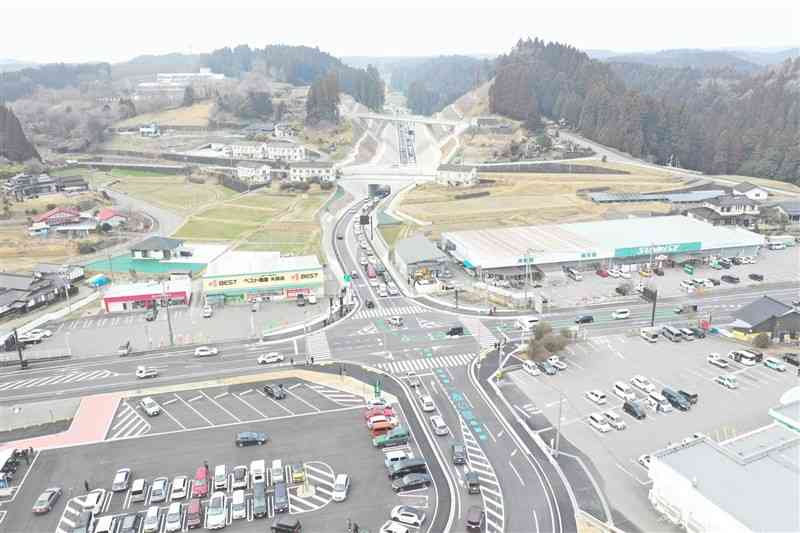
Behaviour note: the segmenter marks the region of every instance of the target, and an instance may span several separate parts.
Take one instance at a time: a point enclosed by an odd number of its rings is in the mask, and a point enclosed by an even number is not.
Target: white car
[[[416,527],[420,527],[425,520],[426,514],[423,509],[405,505],[398,505],[393,508],[390,514],[390,518],[395,521],[403,524],[407,524]]]
[[[637,375],[630,379],[630,382],[632,385],[643,392],[648,393],[654,392],[656,390],[654,385],[645,377],[641,375]]]
[[[389,520],[383,524],[379,530],[379,533],[409,533],[409,528],[395,521]]]
[[[620,277],[624,279],[631,279],[631,273],[622,271],[621,273],[620,271]]]
[[[585,393],[586,398],[598,405],[602,405],[606,403],[606,395],[601,391],[596,389],[594,390],[590,390]]]
[[[399,423],[397,417],[391,416],[388,417],[384,415],[377,415],[370,417],[367,421],[367,428],[372,429],[375,424],[382,423],[388,423],[396,427]]]
[[[155,533],[158,531],[160,524],[160,511],[158,505],[154,505],[149,507],[144,517],[142,529],[142,533]]]
[[[338,502],[344,501],[347,497],[349,489],[350,483],[350,477],[346,474],[342,473],[336,475],[333,488],[332,497],[333,501]]]
[[[627,401],[632,401],[636,398],[635,394],[629,385],[621,381],[617,381],[612,385],[612,390],[615,395],[621,399]]]
[[[226,497],[224,492],[214,492],[208,502],[206,510],[206,527],[211,530],[216,529],[223,529],[226,525]]]
[[[202,314],[203,318],[209,318],[213,316],[213,308],[210,306],[206,305],[203,309]]]
[[[651,456],[647,454],[640,456],[637,461],[644,468],[648,470],[649,470],[650,465],[651,461]]]
[[[48,338],[52,336],[52,331],[45,329],[33,329],[28,332],[28,336],[29,335],[45,338]]]
[[[614,269],[608,271],[609,276],[613,278],[619,278],[621,274],[622,273],[618,270]]]
[[[378,295],[381,297],[388,297],[389,295],[388,289],[385,285],[381,285],[378,289]]]
[[[168,508],[165,521],[165,530],[167,533],[171,533],[180,531],[182,527],[182,506],[180,502],[174,502]]]
[[[367,408],[382,407],[389,407],[389,402],[385,399],[381,397],[377,397],[375,398],[371,398],[366,400],[366,404]]]
[[[598,413],[594,413],[588,416],[588,421],[589,425],[602,433],[605,433],[611,431],[611,427],[604,416]]]
[[[435,404],[432,397],[429,395],[424,395],[420,397],[420,402],[423,412],[432,412],[436,410]]]
[[[370,288],[371,287],[376,288],[380,286],[380,281],[377,277],[375,278],[371,278],[369,281]]]
[[[172,480],[171,491],[171,501],[183,499],[187,496],[189,484],[187,476],[177,476]]]
[[[243,465],[240,465],[233,468],[231,472],[232,476],[231,488],[235,490],[236,489],[246,489],[248,484],[248,479],[249,479],[247,466]]]
[[[153,378],[158,376],[158,372],[156,368],[143,366],[137,366],[136,375],[137,379]]]
[[[621,319],[625,319],[629,318],[630,314],[630,310],[628,309],[619,309],[612,312],[612,318],[616,320]]]
[[[694,283],[690,280],[682,280],[680,284],[681,288],[688,290],[694,288]]]
[[[707,356],[707,362],[713,365],[724,369],[729,367],[729,363],[722,357],[717,353],[712,353]]]
[[[606,418],[607,421],[610,426],[617,430],[623,430],[626,428],[626,424],[624,420],[617,414],[613,411],[609,410],[602,413]]]
[[[541,372],[534,362],[529,360],[525,360],[522,364],[523,370],[529,374],[533,376],[537,376],[541,375]]]
[[[738,389],[738,383],[736,377],[731,375],[721,375],[716,377],[714,381],[725,387],[729,389]]]
[[[106,497],[106,490],[102,489],[94,489],[86,495],[82,505],[85,510],[90,511],[94,514],[97,515],[101,513]]]
[[[449,434],[449,429],[443,419],[440,415],[435,415],[430,417],[430,423],[432,428],[434,432],[437,436],[445,436]]]
[[[387,288],[388,292],[390,296],[397,296],[400,294],[399,290],[397,286],[393,284],[389,284]]]
[[[195,349],[194,356],[196,357],[200,357],[216,355],[219,353],[219,349],[215,347],[201,346]]]
[[[158,403],[149,396],[143,398],[139,401],[139,405],[145,412],[149,417],[155,416],[160,414],[160,407]]]
[[[567,369],[567,366],[565,362],[561,360],[559,356],[553,355],[548,358],[547,361],[558,370],[562,371]]]
[[[369,263],[368,258],[365,256],[361,256],[359,259],[359,261],[360,265],[365,266]]]
[[[280,362],[284,362],[284,355],[280,354],[276,352],[270,352],[272,353],[263,354],[259,356],[257,360],[258,364],[267,364]]]

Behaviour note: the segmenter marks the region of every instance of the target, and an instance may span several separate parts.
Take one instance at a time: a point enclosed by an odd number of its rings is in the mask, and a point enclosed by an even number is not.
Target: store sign
[[[304,271],[285,273],[247,275],[225,278],[220,278],[204,279],[203,283],[205,291],[261,289],[290,287],[298,285],[305,285],[323,282],[322,270],[315,270],[313,271]]]
[[[640,247],[620,248],[615,249],[614,257],[625,257],[646,256],[656,254],[670,254],[702,250],[700,241],[693,242]]]

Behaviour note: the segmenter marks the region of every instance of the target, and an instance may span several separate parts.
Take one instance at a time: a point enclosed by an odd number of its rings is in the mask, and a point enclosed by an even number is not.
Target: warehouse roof
[[[317,257],[313,255],[305,256],[281,257],[279,252],[260,252],[232,251],[224,254],[209,264],[203,277],[228,276],[246,274],[256,274],[318,269],[322,268]]]
[[[149,281],[134,283],[110,285],[105,291],[103,295],[104,298],[111,298],[128,297],[146,295],[155,295],[165,293],[169,293],[184,292],[191,295],[191,279],[180,278],[163,281]]]
[[[131,245],[131,250],[171,250],[179,247],[185,242],[181,240],[168,238],[160,236],[152,236],[132,246]]]
[[[800,201],[786,201],[775,204],[775,206],[783,210],[787,215],[792,216],[800,216]]]
[[[410,238],[399,240],[395,245],[395,255],[402,259],[406,265],[423,262],[440,261],[444,260],[448,257],[438,248],[425,237],[422,235],[416,235]]]
[[[800,531],[800,515],[797,511],[797,503],[800,499],[800,434],[778,424],[772,424],[719,445],[706,438],[670,448],[655,454],[654,461],[661,461],[692,484],[693,488],[711,503],[735,518],[751,531]],[[654,476],[658,475],[658,467],[654,465]]]
[[[654,201],[663,201],[673,203],[690,203],[699,202],[727,194],[722,190],[695,190],[697,191],[650,193],[618,193],[598,192],[589,194],[590,199],[594,202],[599,203],[647,202]]]
[[[764,189],[751,183],[745,181],[740,183],[733,187],[734,190],[738,192],[745,193],[750,191],[754,189],[759,189],[764,190]]]
[[[653,251],[660,253],[696,252],[700,250],[764,245],[764,237],[742,228],[715,226],[686,216],[674,215],[562,224],[448,232],[442,234],[443,240],[454,245],[453,255],[483,268],[498,268],[523,264],[526,257],[532,257],[532,264],[541,264],[642,255],[648,255]]]

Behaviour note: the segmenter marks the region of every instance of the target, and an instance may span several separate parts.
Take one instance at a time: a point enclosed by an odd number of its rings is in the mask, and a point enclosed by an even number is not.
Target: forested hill
[[[714,69],[730,67],[739,71],[753,73],[762,68],[755,63],[742,58],[731,52],[716,50],[682,49],[666,50],[653,53],[640,53],[617,55],[607,58],[606,61],[614,63],[640,63],[654,66],[680,68],[686,67],[700,69]]]
[[[387,67],[391,74],[391,82],[392,88],[405,94],[407,98],[407,106],[416,114],[429,115],[442,109],[466,93],[490,79],[493,69],[491,62],[467,56],[441,56],[420,61],[403,61]]]
[[[110,80],[110,65],[106,63],[86,63],[84,64],[51,64],[22,69],[17,71],[0,73],[0,103],[10,102],[31,94],[39,87],[54,89],[62,89],[69,86],[80,87],[82,83],[89,83],[98,80]]]
[[[255,70],[264,72],[274,79],[297,85],[309,85],[332,72],[336,74],[339,89],[350,95],[357,101],[376,111],[382,109],[384,98],[384,85],[377,70],[370,66],[365,69],[357,69],[346,65],[336,58],[318,49],[305,46],[269,45],[262,49],[252,49],[246,45],[239,45],[232,49],[228,47],[216,50],[207,56],[206,63],[212,71],[234,77]]]
[[[30,143],[22,129],[19,121],[12,110],[0,103],[0,158],[4,158],[13,162],[24,162],[31,159],[41,159],[35,147]]]
[[[630,88],[610,65],[592,59],[572,46],[529,39],[518,42],[511,52],[497,59],[495,80],[490,93],[491,111],[522,120],[529,120],[540,114],[556,119],[564,118],[585,136],[601,143],[662,164],[674,163],[684,167],[712,173],[742,173],[800,183],[800,59],[790,60],[769,70],[751,77],[718,79],[695,75],[688,71],[681,75],[671,72],[656,82],[640,79],[637,86],[649,94]],[[658,84],[675,84],[679,91],[668,86],[653,90]]]

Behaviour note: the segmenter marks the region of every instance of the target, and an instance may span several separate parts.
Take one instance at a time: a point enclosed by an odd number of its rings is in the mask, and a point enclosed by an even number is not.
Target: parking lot
[[[606,493],[611,503],[627,515],[645,520],[636,523],[655,525],[656,516],[647,503],[647,470],[637,461],[640,456],[679,442],[695,433],[702,433],[717,441],[728,439],[770,422],[768,409],[776,405],[781,394],[799,382],[793,367],[781,373],[761,365],[746,367],[727,358],[728,352],[742,347],[717,336],[688,342],[672,343],[662,337],[653,345],[641,339],[620,334],[596,337],[569,347],[564,355],[568,368],[553,376],[531,376],[520,369],[510,373],[511,379],[524,394],[515,398],[515,410],[530,418],[545,442],[551,443],[560,411],[562,435],[590,459],[602,476]],[[638,374],[646,376],[659,392],[664,386],[697,394],[698,402],[688,411],[655,412],[647,407],[645,420],[637,420],[622,411],[623,400],[612,394],[612,384],[618,380],[629,384],[632,377]],[[627,427],[602,433],[588,424],[588,415],[611,410],[622,417]],[[715,381],[715,377],[728,374],[736,376],[739,386],[736,390],[727,389]],[[709,364],[706,359],[711,352],[726,357],[729,367],[724,369]],[[586,391],[597,389],[606,394],[606,404],[598,405],[586,397]],[[643,399],[646,394],[634,388],[637,399]]]
[[[434,487],[395,494],[386,475],[384,451],[406,450],[412,456],[422,457],[413,435],[409,444],[380,450],[373,446],[363,418],[363,399],[350,403],[351,397],[332,387],[314,388],[311,383],[287,381],[283,382],[288,397],[278,401],[282,407],[272,406],[252,388],[208,389],[178,392],[182,399],[167,404],[160,416],[146,418],[152,428],[137,437],[133,435],[98,444],[41,452],[6,515],[3,525],[9,531],[51,531],[67,533],[72,530],[85,501],[85,482],[90,488],[106,490],[98,505],[100,516],[138,514],[143,518],[150,505],[160,506],[158,532],[165,532],[165,517],[171,498],[172,481],[177,475],[189,476],[191,495],[196,470],[207,462],[212,476],[217,465],[226,465],[228,475],[224,490],[226,525],[236,531],[264,531],[266,524],[253,516],[253,481],[245,480],[246,513],[242,519],[234,519],[232,511],[233,479],[232,470],[238,465],[250,465],[252,460],[265,459],[268,469],[272,459],[281,459],[288,484],[289,514],[300,519],[304,531],[345,531],[349,520],[373,531],[377,531],[394,506],[404,504],[423,508],[431,521],[435,508]],[[114,472],[123,467],[132,469],[131,480],[142,478],[148,482],[142,502],[133,501],[132,491],[110,492]],[[40,516],[32,515],[29,508],[42,490],[53,486],[60,486],[65,493],[50,513]],[[263,446],[236,447],[234,441],[238,431],[260,431],[268,433],[269,441]],[[347,500],[339,503],[332,500],[334,478],[338,473],[347,473],[351,479]],[[161,475],[169,480],[165,502],[152,502],[152,481]],[[267,474],[267,522],[275,516],[273,478]],[[302,465],[303,481],[294,478],[295,464]],[[186,531],[186,508],[184,504],[181,530]],[[396,407],[401,423],[405,423],[403,411]],[[135,397],[126,403],[135,410]],[[265,420],[257,411],[271,415]],[[164,404],[171,398],[158,396]],[[137,533],[144,531],[140,521]],[[243,420],[230,422],[233,417]],[[207,496],[202,505],[208,506]]]

